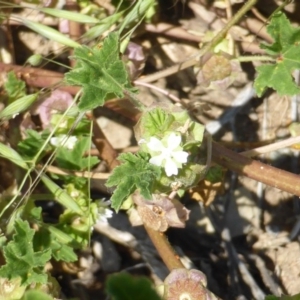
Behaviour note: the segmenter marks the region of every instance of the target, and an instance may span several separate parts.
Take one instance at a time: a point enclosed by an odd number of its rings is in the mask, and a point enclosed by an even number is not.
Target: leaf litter
[[[216,197],[210,208],[205,208],[202,204],[191,200],[191,195],[186,195],[187,206],[192,211],[187,229],[170,230],[169,237],[171,242],[177,244],[196,266],[204,271],[208,277],[208,282],[215,283],[209,288],[224,299],[237,299],[238,293],[227,279],[229,273],[238,271],[238,288],[241,294],[250,299],[254,296],[248,278],[252,278],[262,292],[276,294],[285,293],[292,294],[299,293],[300,281],[298,263],[300,253],[296,234],[292,237],[295,241],[290,241],[291,233],[297,229],[299,208],[296,199],[290,195],[273,188],[265,187],[249,179],[237,177],[227,172],[224,182],[224,192]],[[270,92],[263,99],[252,98],[223,125],[219,132],[213,136],[214,140],[222,142],[228,146],[241,151],[253,148],[266,142],[270,142],[288,135],[287,127],[291,121],[292,108],[290,98],[281,98]],[[140,246],[135,254],[130,247],[121,247],[114,241],[104,242],[105,235],[95,233],[96,239],[91,241],[91,247],[81,254],[82,258],[87,257],[84,267],[91,270],[89,279],[80,286],[72,287],[72,292],[67,296],[74,296],[79,291],[85,295],[86,299],[93,299],[93,293],[101,291],[101,278],[117,266],[121,270],[131,267],[135,268],[135,272],[147,272],[147,267],[138,268],[137,263],[146,261],[150,263],[150,271],[159,274],[164,272],[160,261],[152,262],[154,250],[140,228],[132,228],[120,215],[113,215],[109,231],[116,230],[133,233]],[[195,84],[196,80],[194,74],[188,69],[170,77],[160,79],[157,85],[185,101],[189,109],[199,121],[205,124],[218,119],[226,112],[230,110],[232,102],[247,83],[253,81],[253,68],[248,62],[230,87],[211,90],[205,85]],[[176,39],[170,35],[145,32],[133,39],[146,49],[147,57],[144,75],[178,62],[197,51],[198,45],[190,40]],[[193,34],[195,29],[203,35],[208,29],[220,28],[222,21],[215,6],[208,6],[191,1],[186,4],[182,2],[170,3],[160,3],[159,22],[166,22]],[[278,167],[299,173],[299,156],[294,150],[287,149],[264,155],[263,160]],[[162,103],[169,102],[168,98],[150,88],[141,88],[138,98],[148,98],[151,103]],[[101,271],[104,259],[110,260],[108,249],[103,249],[103,255],[96,249],[97,241],[113,249],[121,264],[111,262],[111,266]],[[1,186],[3,193],[13,184],[13,180],[7,174],[7,162],[1,162],[1,175],[5,179]],[[251,28],[240,28],[248,31],[242,33],[243,47],[242,53],[247,52],[247,46],[251,49],[258,45],[256,41],[249,43]],[[213,22],[203,19],[195,13],[202,10],[214,15]],[[64,277],[66,287],[74,284],[66,279],[72,271],[55,271]],[[124,130],[133,125],[131,121],[117,116]],[[245,275],[238,267],[239,262],[248,265],[250,275]],[[16,36],[13,41],[16,49],[27,48]],[[17,64],[23,64],[22,50],[17,50],[15,54]],[[12,26],[13,33],[21,36],[27,32]],[[231,238],[227,241],[222,234],[224,229],[229,229]],[[273,10],[267,11],[267,4],[263,9],[257,5],[264,15],[270,15]],[[81,266],[73,272],[75,277],[80,278]],[[107,109],[97,109],[99,115],[107,114]],[[292,13],[295,17],[300,9],[297,4]],[[263,268],[253,256],[263,259]],[[113,143],[113,149],[120,149],[118,143]],[[106,129],[110,136],[118,133]],[[233,248],[239,256],[230,255]],[[93,263],[98,263],[98,269],[92,269]],[[97,104],[91,103],[88,108],[94,108]],[[96,272],[101,272],[100,278],[96,276]],[[130,146],[137,146],[129,140]],[[94,193],[104,192],[102,188]],[[104,93],[111,91],[108,86]],[[210,106],[203,110],[202,106]],[[100,261],[96,261],[97,254]],[[124,70],[120,63],[120,69]]]

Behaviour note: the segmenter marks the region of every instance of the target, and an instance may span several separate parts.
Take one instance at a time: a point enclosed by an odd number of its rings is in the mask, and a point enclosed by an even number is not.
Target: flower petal
[[[63,134],[56,137],[52,137],[50,140],[50,144],[55,147],[63,147],[68,149],[71,150],[73,149],[77,141],[77,137],[76,136],[72,136],[68,137],[67,135]]]
[[[150,150],[155,151],[161,151],[165,148],[161,142],[160,140],[159,140],[155,137],[151,137],[149,143],[148,141],[147,146]]]
[[[168,149],[172,150],[176,148],[180,145],[181,141],[181,137],[180,135],[176,135],[176,134],[172,132],[168,138],[167,145],[168,145]]]
[[[161,155],[153,156],[149,161],[150,163],[155,165],[157,166],[161,166],[162,164],[163,159],[165,158],[164,155],[160,154]]]
[[[173,154],[172,155],[174,159],[174,160],[180,163],[185,163],[187,162],[187,158],[189,154],[188,152],[182,151],[175,151],[171,153]]]
[[[60,145],[60,141],[58,137],[52,137],[50,140],[50,144],[53,146],[58,147]]]
[[[72,150],[74,148],[77,141],[78,140],[76,136],[70,136],[65,142],[64,147],[70,150]]]
[[[173,175],[177,175],[178,174],[178,170],[177,166],[173,160],[168,157],[167,159],[166,157],[165,171],[167,176],[169,177]]]

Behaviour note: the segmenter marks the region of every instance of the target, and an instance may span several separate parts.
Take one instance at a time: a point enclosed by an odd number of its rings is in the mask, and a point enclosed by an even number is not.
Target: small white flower
[[[59,147],[61,146],[70,150],[72,150],[74,147],[77,141],[78,140],[76,136],[72,136],[68,137],[67,135],[63,134],[56,137],[52,137],[50,140],[51,145],[56,146],[54,147]]]
[[[167,146],[166,148],[163,143],[155,137],[151,137],[149,143],[148,141],[147,146],[153,154],[149,162],[157,166],[164,166],[167,176],[178,175],[178,168],[182,168],[182,163],[187,163],[188,152],[182,151],[182,147],[180,147],[181,140],[181,136],[174,133],[171,133],[168,137],[166,142]]]
[[[98,219],[100,222],[107,223],[107,219],[112,217],[113,215],[113,211],[107,208],[102,209],[104,210],[101,209],[101,212],[98,213]]]

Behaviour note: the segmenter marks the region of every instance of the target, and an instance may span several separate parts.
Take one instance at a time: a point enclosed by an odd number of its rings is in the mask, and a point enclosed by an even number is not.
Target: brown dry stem
[[[165,234],[162,233],[158,231],[156,231],[145,225],[144,226],[148,234],[159,254],[165,264],[170,271],[177,268],[184,268],[184,266],[180,260],[179,256],[177,255],[172,247],[168,241]]]
[[[300,176],[268,165],[244,156],[226,148],[217,143],[213,142],[212,151],[212,160],[216,163],[227,168],[228,169],[237,173],[271,186],[298,196],[300,196]]]

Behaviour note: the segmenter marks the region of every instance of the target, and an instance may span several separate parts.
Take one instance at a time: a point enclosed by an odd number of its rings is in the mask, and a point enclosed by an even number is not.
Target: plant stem
[[[276,61],[276,59],[272,57],[264,55],[262,56],[240,56],[234,59],[235,60],[239,61],[240,62],[244,62],[261,61],[272,61],[272,62]]]
[[[145,111],[146,107],[135,95],[127,90],[125,90],[124,93],[127,97],[138,110],[142,112]]]
[[[203,46],[198,53],[195,54],[186,60],[180,63],[174,65],[166,69],[144,77],[139,79],[139,81],[149,83],[157,80],[161,78],[169,76],[199,63],[199,58],[213,49],[216,45],[220,43],[221,41],[226,35],[230,28],[238,22],[246,13],[249,10],[256,4],[257,0],[248,0],[242,7],[228,22],[220,32],[208,43]]]
[[[166,265],[167,267],[170,271],[177,268],[185,268],[180,259],[168,241],[164,233],[157,231],[156,231],[149,227],[145,225],[144,226],[151,240],[158,252],[163,261]]]
[[[300,197],[300,176],[268,165],[251,159],[228,149],[213,141],[212,154],[212,158],[214,162],[231,170],[237,173],[279,189],[295,195]]]
[[[298,144],[300,143],[300,136],[295,136],[297,137],[291,137],[287,139],[280,141],[267,145],[263,146],[250,150],[245,151],[238,153],[240,154],[247,157],[252,157],[263,154],[278,150],[280,149],[289,147],[293,145]]]

